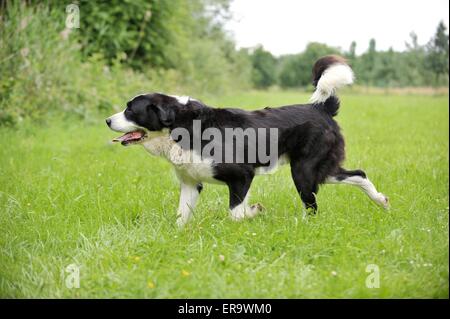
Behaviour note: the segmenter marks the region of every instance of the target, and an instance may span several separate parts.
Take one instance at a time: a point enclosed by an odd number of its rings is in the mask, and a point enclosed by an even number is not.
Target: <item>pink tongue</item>
[[[127,133],[121,136],[114,139],[112,140],[115,142],[121,142],[126,141],[139,139],[144,135],[143,132],[139,131],[135,131],[133,132]]]

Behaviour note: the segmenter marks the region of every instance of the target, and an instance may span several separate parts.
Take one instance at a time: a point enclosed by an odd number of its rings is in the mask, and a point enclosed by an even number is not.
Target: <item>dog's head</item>
[[[181,97],[161,94],[159,93],[138,95],[128,102],[124,111],[117,113],[106,119],[107,125],[114,131],[125,133],[125,134],[113,140],[124,145],[138,144],[150,139],[166,129],[170,129],[173,125],[176,114],[180,108],[186,105],[189,101],[189,97]]]

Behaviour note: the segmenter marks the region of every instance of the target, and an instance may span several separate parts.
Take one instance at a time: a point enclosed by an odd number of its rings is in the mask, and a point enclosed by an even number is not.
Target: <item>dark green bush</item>
[[[147,43],[136,51],[127,54],[127,48],[132,48],[134,33],[124,39],[119,33],[127,31],[132,25],[121,24],[114,20],[99,21],[97,25],[105,24],[106,35],[102,38],[102,30],[86,28],[85,24],[99,15],[111,13],[98,11],[88,14],[91,3],[80,1],[80,29],[65,29],[65,6],[38,4],[22,4],[15,2],[8,2],[5,10],[1,11],[0,26],[0,125],[10,125],[21,121],[25,118],[40,120],[51,114],[75,115],[80,118],[89,118],[98,113],[109,113],[114,109],[121,109],[129,97],[143,92],[162,91],[178,94],[187,94],[201,97],[213,93],[220,94],[232,90],[246,88],[250,82],[250,63],[246,55],[235,51],[234,46],[220,29],[209,30],[205,36],[176,41],[166,44],[164,54],[173,57],[149,54],[149,61],[141,57],[139,51],[146,47]],[[165,28],[182,29],[185,25],[174,25],[172,20]],[[131,14],[139,9],[133,5],[122,14]],[[118,43],[108,45],[108,43],[116,34]],[[135,58],[139,67],[131,67]],[[155,43],[151,42],[151,49],[155,50]],[[174,35],[168,34],[167,39],[173,39]],[[114,11],[119,18],[122,13]],[[190,49],[181,50],[184,45]],[[156,62],[161,58],[165,63]]]

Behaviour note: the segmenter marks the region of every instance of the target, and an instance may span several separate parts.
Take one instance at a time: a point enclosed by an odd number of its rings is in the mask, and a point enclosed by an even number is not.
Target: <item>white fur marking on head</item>
[[[335,90],[343,86],[352,84],[354,80],[354,74],[350,66],[341,63],[337,63],[332,65],[325,70],[318,81],[316,89],[312,96],[310,100],[311,103],[322,103],[326,101],[329,97],[335,94]]]
[[[110,128],[115,131],[125,133],[131,132],[141,128],[141,127],[132,121],[128,120],[125,116],[123,111],[115,114],[110,117],[109,120],[111,120]]]
[[[182,96],[172,95],[168,95],[175,98],[176,98],[179,103],[185,105],[189,102],[190,98],[189,96]]]

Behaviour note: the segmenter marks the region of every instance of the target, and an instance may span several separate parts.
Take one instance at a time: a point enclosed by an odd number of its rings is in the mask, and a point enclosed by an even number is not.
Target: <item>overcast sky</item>
[[[423,44],[429,40],[434,33],[440,20],[443,20],[448,28],[449,22],[449,0],[275,0],[234,0],[231,7],[234,18],[228,23],[227,28],[235,38],[238,47],[249,47],[261,44],[275,55],[301,52],[309,41],[321,42],[347,50],[353,40],[357,42],[357,53],[362,53],[367,49],[370,38],[375,38],[377,42],[377,49],[386,50],[392,47],[396,50],[404,50],[411,31],[415,32],[418,36],[419,43]]]

